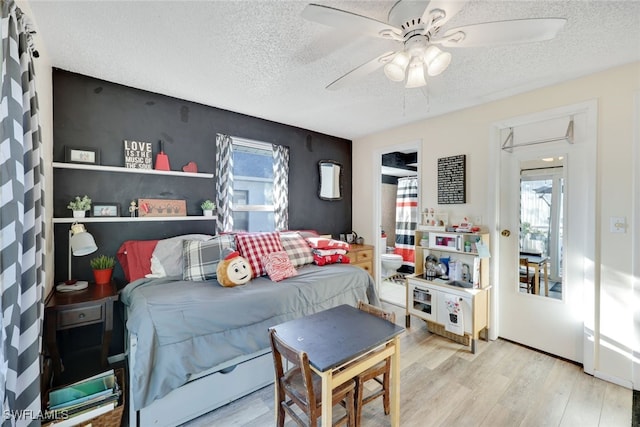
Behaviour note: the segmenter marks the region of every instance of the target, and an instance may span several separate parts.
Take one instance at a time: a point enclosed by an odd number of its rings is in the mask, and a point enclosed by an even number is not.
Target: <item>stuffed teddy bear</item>
[[[219,262],[216,270],[217,276],[217,280],[223,287],[231,287],[247,283],[252,277],[252,270],[247,260],[240,256],[239,252],[227,250],[228,253],[223,260]]]

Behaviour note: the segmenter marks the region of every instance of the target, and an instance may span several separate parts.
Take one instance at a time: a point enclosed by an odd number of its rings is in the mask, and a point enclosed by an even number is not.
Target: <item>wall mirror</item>
[[[321,160],[319,163],[319,178],[320,176],[319,184],[319,198],[323,200],[342,200],[342,165],[336,161],[328,160]]]

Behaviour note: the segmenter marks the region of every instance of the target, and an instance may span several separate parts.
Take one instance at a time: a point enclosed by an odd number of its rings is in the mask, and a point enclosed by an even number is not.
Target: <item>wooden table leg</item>
[[[533,265],[535,269],[534,278],[534,294],[539,296],[540,292],[540,281],[539,268],[539,264],[535,263]]]
[[[549,297],[549,289],[548,270],[548,262],[545,261],[544,264],[544,271],[545,291],[545,296]]]
[[[46,312],[45,321],[45,337],[47,348],[51,357],[55,379],[58,380],[63,370],[61,359],[57,343],[57,339],[56,335],[57,331],[57,312],[54,310],[50,310]]]
[[[322,412],[321,427],[327,427],[332,426],[332,398],[333,392],[332,375],[332,371],[328,370],[327,372],[323,372],[321,376],[322,384]]]
[[[102,349],[101,354],[102,366],[108,366],[108,356],[112,333],[113,327],[113,301],[107,301],[104,306],[105,312],[105,319],[103,324],[103,328]]]
[[[391,377],[390,392],[391,402],[390,409],[391,425],[394,427],[400,427],[400,341],[397,335],[393,340],[394,352],[391,358]]]

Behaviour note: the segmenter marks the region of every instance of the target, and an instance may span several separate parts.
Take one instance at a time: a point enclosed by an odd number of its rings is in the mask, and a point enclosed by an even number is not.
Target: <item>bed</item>
[[[364,270],[348,264],[317,265],[305,264],[297,267],[295,276],[276,282],[265,276],[256,277],[245,285],[234,287],[222,287],[215,280],[195,281],[183,280],[182,276],[140,278],[129,283],[121,293],[121,300],[125,304],[128,341],[130,407],[129,420],[131,426],[171,426],[179,424],[217,408],[273,382],[273,367],[269,347],[267,329],[279,323],[343,304],[357,305],[358,299],[379,305],[372,277]]]

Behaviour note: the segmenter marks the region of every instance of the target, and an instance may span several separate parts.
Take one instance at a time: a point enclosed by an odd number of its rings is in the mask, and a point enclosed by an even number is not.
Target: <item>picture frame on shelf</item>
[[[65,146],[65,162],[70,163],[91,164],[96,165],[100,165],[100,153],[99,149],[92,148],[86,147],[75,147]]]
[[[138,201],[138,213],[139,217],[156,217],[179,216],[187,216],[186,207],[186,200],[178,199],[148,199],[140,198]]]
[[[120,217],[120,207],[119,203],[109,202],[94,202],[91,207],[92,217]]]

